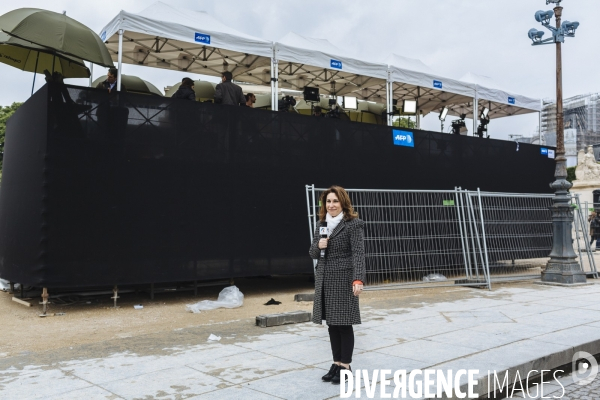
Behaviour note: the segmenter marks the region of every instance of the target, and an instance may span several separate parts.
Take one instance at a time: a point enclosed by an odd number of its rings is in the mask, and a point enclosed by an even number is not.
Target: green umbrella
[[[56,71],[62,74],[64,78],[89,78],[90,72],[82,60],[72,57],[57,53],[50,49],[7,35],[6,33],[0,32],[0,62],[27,72],[41,73],[45,70],[52,72]]]
[[[86,26],[65,15],[45,10],[29,8],[23,8],[8,12],[0,17],[0,30],[13,36],[83,60],[107,67],[114,67],[113,62],[106,46],[99,36]]]
[[[149,94],[153,94],[163,96],[162,92],[151,83],[140,78],[136,76],[122,74],[121,77],[122,83],[128,92],[133,92]],[[96,87],[99,83],[104,81],[106,79],[106,75],[97,79],[92,83],[92,87]]]

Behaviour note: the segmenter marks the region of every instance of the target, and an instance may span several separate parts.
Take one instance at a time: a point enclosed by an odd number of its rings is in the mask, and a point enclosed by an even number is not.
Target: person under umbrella
[[[117,83],[118,71],[115,67],[109,68],[106,80],[99,83],[95,88],[100,89],[108,90],[110,94],[113,90],[116,91],[118,87]],[[127,91],[122,82],[121,84],[121,91]]]
[[[177,99],[182,99],[194,101],[196,100],[196,94],[194,90],[194,81],[190,78],[182,78],[182,83],[175,93],[173,94],[172,98]]]

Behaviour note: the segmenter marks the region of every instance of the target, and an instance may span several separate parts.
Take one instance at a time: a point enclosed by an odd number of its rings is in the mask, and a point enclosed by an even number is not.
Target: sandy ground
[[[80,303],[70,305],[49,304],[48,314],[66,313],[62,316],[39,317],[42,307],[38,304],[39,298],[32,299],[33,307],[27,307],[12,301],[12,294],[0,291],[0,358],[73,346],[97,343],[109,340],[129,338],[188,328],[205,327],[210,331],[210,326],[235,323],[250,330],[262,330],[254,325],[255,316],[263,314],[297,310],[312,310],[312,302],[293,302],[294,295],[298,293],[310,293],[315,289],[305,275],[269,278],[239,279],[235,283],[245,295],[244,306],[234,309],[219,309],[195,314],[185,311],[185,305],[202,300],[215,300],[223,286],[200,287],[198,296],[194,297],[193,292],[158,293],[152,301],[146,293],[125,293],[120,295],[118,310],[113,308],[112,294],[86,298]],[[364,292],[361,296],[361,307],[374,307],[383,306],[410,307],[412,302],[435,298],[439,301],[445,298],[451,300],[459,295],[463,296],[470,291],[475,295],[481,290],[457,287],[441,287],[430,289],[392,290]],[[270,298],[281,301],[280,305],[263,306]],[[138,311],[132,307],[136,304],[142,304],[144,308]]]

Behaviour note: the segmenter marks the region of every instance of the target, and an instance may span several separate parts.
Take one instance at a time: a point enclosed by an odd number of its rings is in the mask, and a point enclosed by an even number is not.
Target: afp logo
[[[196,32],[195,35],[195,42],[207,44],[209,44],[211,43],[211,39],[210,35],[208,35]]]
[[[433,87],[437,89],[442,89],[443,87],[442,81],[436,80],[434,80],[433,83]]]
[[[543,155],[547,156],[548,154],[548,149],[546,148],[541,148],[541,155]]]
[[[332,59],[331,58],[330,64],[331,68],[340,69],[341,71],[342,67],[342,62],[338,60]]]
[[[414,147],[414,137],[412,132],[399,130],[393,130],[393,137],[394,145],[408,147]]]
[[[508,97],[508,103],[512,105],[515,105],[516,103],[516,99],[513,97]]]

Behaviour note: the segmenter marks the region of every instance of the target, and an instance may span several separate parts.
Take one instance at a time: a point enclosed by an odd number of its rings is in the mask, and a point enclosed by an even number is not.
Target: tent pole
[[[32,86],[32,90],[31,95],[33,95],[34,91],[34,89],[36,77],[37,70],[39,57],[39,52],[38,50],[36,58],[36,62],[34,72],[33,82]]]
[[[392,126],[393,122],[393,117],[392,113],[394,112],[393,89],[394,84],[390,78],[391,76],[389,69],[388,71],[388,78],[386,84],[386,88],[385,95],[387,103],[387,114],[388,126]]]
[[[271,110],[275,110],[274,106],[275,104],[275,85],[274,87],[275,82],[274,65],[275,49],[273,46],[273,53],[271,59],[270,77],[271,77],[270,81],[271,91]]]
[[[420,129],[420,113],[419,106],[420,90],[420,86],[418,86],[417,89],[416,109],[416,129]]]
[[[477,131],[478,126],[477,125],[479,113],[478,115],[478,92],[476,89],[475,93],[475,96],[473,102],[473,130],[472,134],[474,135],[478,132]]]
[[[93,65],[94,65],[91,61],[90,64],[90,72],[89,83],[89,87],[92,87],[93,79]]]
[[[123,42],[123,30],[119,29],[118,33],[119,37],[118,46],[118,68],[117,87],[117,91],[121,92],[121,74],[122,64]]]
[[[275,57],[273,60],[274,68],[274,73],[275,77],[274,86],[275,87],[274,94],[274,103],[273,103],[275,112],[276,111],[280,111],[278,109],[278,61]]]

